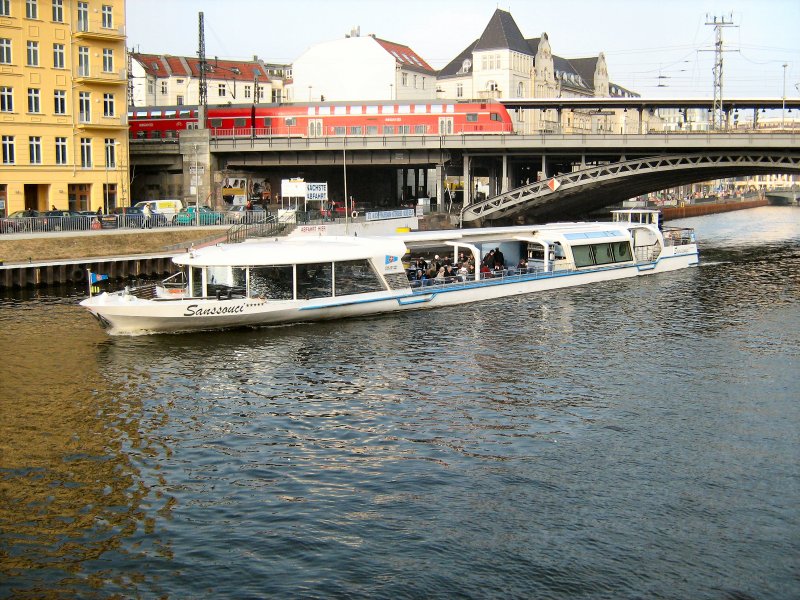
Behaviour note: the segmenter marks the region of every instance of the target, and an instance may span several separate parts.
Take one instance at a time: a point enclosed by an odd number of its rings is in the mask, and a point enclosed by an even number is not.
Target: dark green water
[[[680,272],[442,310],[320,324],[212,334],[110,338],[71,299],[39,293],[0,301],[0,597],[329,598],[656,598],[783,599],[800,597],[800,208],[764,208],[680,221],[697,229],[703,266]]]

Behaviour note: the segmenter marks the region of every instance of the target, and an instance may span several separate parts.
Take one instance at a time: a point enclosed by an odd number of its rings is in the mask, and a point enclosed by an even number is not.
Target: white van
[[[184,206],[182,200],[172,199],[163,199],[159,200],[141,201],[136,203],[135,206],[143,209],[145,205],[149,205],[151,212],[158,213],[164,215],[169,223],[173,218]]]

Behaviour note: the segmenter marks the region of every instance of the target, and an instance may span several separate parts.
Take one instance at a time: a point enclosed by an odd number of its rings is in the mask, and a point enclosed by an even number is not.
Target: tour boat
[[[81,302],[111,334],[140,334],[250,327],[343,318],[456,305],[675,270],[697,265],[699,258],[693,229],[660,227],[657,211],[631,209],[612,212],[612,222],[582,222],[400,233],[388,236],[350,236],[300,235],[199,248],[173,258],[177,273],[159,283],[92,295]],[[459,273],[418,278],[415,261],[464,264]],[[485,267],[486,256],[503,256]]]

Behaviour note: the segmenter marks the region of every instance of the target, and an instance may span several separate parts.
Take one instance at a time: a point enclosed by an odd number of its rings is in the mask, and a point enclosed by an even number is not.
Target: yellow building
[[[127,75],[125,20],[125,0],[0,0],[0,216],[24,209],[47,210],[51,208],[81,210],[109,209],[128,204]]]

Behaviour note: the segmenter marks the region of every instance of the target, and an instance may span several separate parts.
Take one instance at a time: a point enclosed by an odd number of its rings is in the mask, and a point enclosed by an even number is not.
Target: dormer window
[[[470,59],[465,59],[462,63],[461,72],[464,73],[469,72],[470,69],[472,65],[472,63]]]

